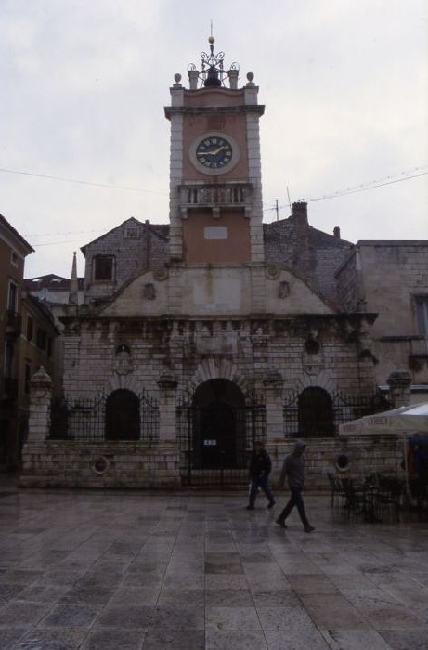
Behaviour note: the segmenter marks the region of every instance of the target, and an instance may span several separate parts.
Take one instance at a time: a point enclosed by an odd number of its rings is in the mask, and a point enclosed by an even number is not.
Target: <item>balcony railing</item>
[[[181,207],[185,210],[198,208],[207,209],[241,207],[247,212],[250,208],[252,200],[252,185],[249,183],[232,183],[234,184],[199,185],[183,185],[179,187],[180,197],[179,201]]]

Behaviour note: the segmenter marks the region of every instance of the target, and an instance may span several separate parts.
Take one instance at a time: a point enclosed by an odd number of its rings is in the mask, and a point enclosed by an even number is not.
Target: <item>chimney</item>
[[[307,217],[307,203],[303,201],[298,202],[292,202],[292,217],[299,220],[300,223],[307,225],[308,222]]]
[[[341,239],[340,227],[339,226],[335,226],[333,230],[333,234],[335,238]]]

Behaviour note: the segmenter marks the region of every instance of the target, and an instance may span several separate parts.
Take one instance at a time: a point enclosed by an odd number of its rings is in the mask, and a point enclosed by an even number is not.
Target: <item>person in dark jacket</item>
[[[280,514],[276,521],[279,526],[286,528],[285,521],[291,512],[294,506],[296,506],[304,527],[304,531],[308,533],[312,532],[315,528],[309,524],[306,516],[304,502],[302,495],[305,478],[305,457],[304,459],[305,444],[299,440],[295,443],[293,450],[285,459],[280,474],[279,481],[279,485],[282,489],[286,476],[291,493],[291,496],[287,504]]]
[[[269,456],[260,441],[256,441],[254,445],[250,468],[250,484],[249,505],[245,508],[249,510],[254,510],[254,504],[257,494],[259,488],[263,490],[268,500],[267,508],[272,508],[275,503],[274,497],[268,485],[268,477],[271,471],[272,464]]]

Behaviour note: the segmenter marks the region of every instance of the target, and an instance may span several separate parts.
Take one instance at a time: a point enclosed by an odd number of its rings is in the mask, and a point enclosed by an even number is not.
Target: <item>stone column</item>
[[[266,415],[267,445],[284,441],[283,428],[283,409],[282,396],[283,380],[279,372],[276,368],[271,368],[267,373],[263,381],[265,387],[266,401]]]
[[[160,412],[160,442],[175,442],[176,438],[175,398],[175,394],[177,385],[177,379],[173,374],[167,371],[163,371],[157,383],[160,390],[159,402]]]
[[[46,444],[46,439],[49,433],[50,415],[50,409],[52,390],[52,382],[50,377],[46,373],[42,365],[39,370],[34,374],[30,382],[30,412],[28,438],[22,450],[22,466],[19,478],[19,487],[39,487],[46,486],[46,478],[45,473],[47,461]]]
[[[44,443],[49,433],[50,415],[50,408],[52,392],[52,381],[42,365],[39,370],[34,374],[30,382],[30,406],[29,429],[27,445],[39,445]]]
[[[390,391],[390,403],[392,408],[397,408],[410,405],[410,393],[411,379],[410,374],[406,371],[394,371],[390,376],[387,381]]]

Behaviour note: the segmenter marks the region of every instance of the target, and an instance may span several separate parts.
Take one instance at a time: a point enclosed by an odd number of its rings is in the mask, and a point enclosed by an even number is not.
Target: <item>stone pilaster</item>
[[[251,217],[251,257],[253,262],[259,262],[263,263],[265,259],[263,232],[263,210],[262,193],[261,170],[260,138],[259,129],[259,114],[256,112],[248,112],[246,118],[247,122],[248,158],[248,167],[250,180],[253,186],[253,200]]]
[[[171,110],[170,116],[171,126],[170,153],[170,259],[174,261],[180,261],[182,258],[182,232],[181,217],[178,210],[179,205],[179,201],[177,189],[182,180],[183,170],[183,114],[179,111]],[[171,88],[172,104],[174,108],[181,107],[183,103],[183,88]]]
[[[267,445],[274,443],[283,442],[284,437],[283,430],[283,410],[282,397],[283,379],[276,368],[271,368],[267,373],[263,381],[265,387],[266,403],[266,417]]]
[[[391,374],[387,381],[390,391],[390,403],[392,408],[397,408],[410,405],[410,393],[411,379],[410,374],[406,371],[396,371]]]
[[[167,371],[164,371],[157,382],[159,387],[160,428],[160,442],[163,443],[167,442],[168,443],[175,442],[176,438],[175,403],[175,396],[177,384],[177,379],[173,374]]]

